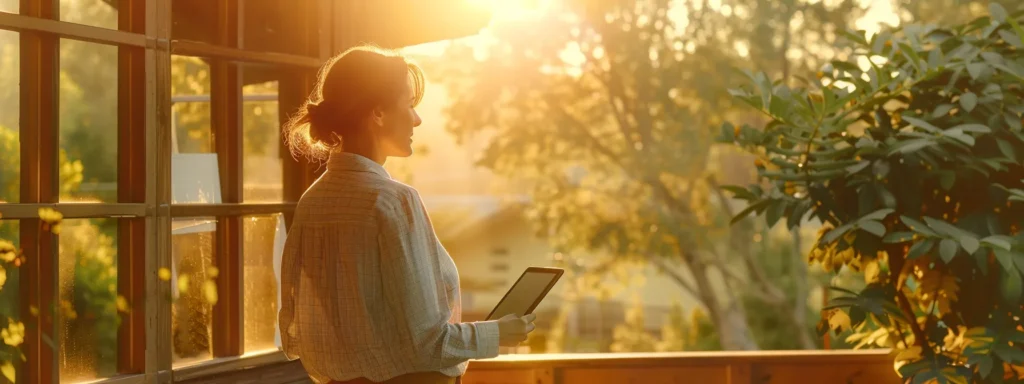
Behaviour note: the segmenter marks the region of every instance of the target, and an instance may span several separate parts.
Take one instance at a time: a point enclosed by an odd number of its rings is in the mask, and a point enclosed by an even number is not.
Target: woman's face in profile
[[[412,84],[409,84],[393,104],[382,108],[378,130],[378,143],[383,155],[390,157],[407,157],[413,154],[412,144],[414,128],[423,123],[415,109],[415,100]]]

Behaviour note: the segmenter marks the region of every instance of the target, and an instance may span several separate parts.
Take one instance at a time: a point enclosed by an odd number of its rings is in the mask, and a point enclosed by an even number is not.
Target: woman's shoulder
[[[412,207],[422,205],[418,191],[414,187],[396,180],[389,179],[384,181],[379,189],[375,201],[375,205],[378,209],[385,208],[392,208],[397,206],[408,207]]]

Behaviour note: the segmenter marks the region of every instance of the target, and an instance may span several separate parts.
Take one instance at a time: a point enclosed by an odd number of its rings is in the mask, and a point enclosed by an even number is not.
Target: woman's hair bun
[[[307,114],[311,115],[316,115],[320,113],[321,107],[322,102],[307,102],[306,107]]]

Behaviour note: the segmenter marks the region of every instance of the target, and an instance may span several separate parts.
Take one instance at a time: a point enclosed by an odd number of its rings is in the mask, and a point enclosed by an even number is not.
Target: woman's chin
[[[391,157],[406,158],[411,156],[415,153],[411,146],[410,147],[402,148],[395,150],[391,156]]]

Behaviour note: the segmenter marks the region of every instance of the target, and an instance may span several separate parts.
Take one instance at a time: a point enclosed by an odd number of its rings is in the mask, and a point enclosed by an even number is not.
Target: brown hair
[[[327,160],[331,150],[341,145],[344,137],[360,127],[361,122],[376,108],[395,102],[411,79],[413,88],[413,103],[417,104],[422,99],[425,85],[424,77],[421,69],[398,52],[373,46],[359,46],[350,49],[326,62],[319,72],[316,84],[308,100],[289,120],[284,127],[284,139],[294,157],[304,156],[311,160]]]

